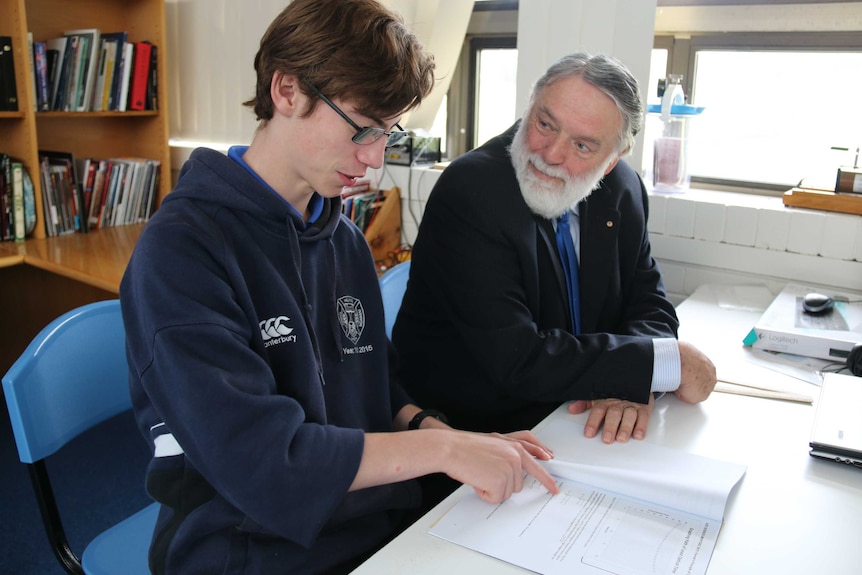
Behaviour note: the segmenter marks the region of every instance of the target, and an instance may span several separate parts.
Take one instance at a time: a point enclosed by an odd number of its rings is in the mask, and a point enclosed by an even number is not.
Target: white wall
[[[241,104],[254,95],[255,77],[253,62],[261,38],[270,23],[288,4],[289,0],[166,0],[167,47],[170,138],[175,149],[176,170],[188,155],[188,148],[203,144],[223,149],[230,145],[250,143],[257,125],[253,112]],[[409,129],[430,129],[453,75],[473,7],[473,0],[381,0],[403,17],[406,24],[434,54],[437,67],[437,81],[434,91],[422,108],[406,116],[402,125]]]
[[[566,54],[577,51],[610,54],[624,63],[643,87],[648,85],[656,8],[656,0],[530,0],[520,2],[518,10],[518,61],[516,110],[525,110],[533,83],[554,61]],[[643,135],[640,134],[628,159],[631,165],[641,167],[643,153]]]

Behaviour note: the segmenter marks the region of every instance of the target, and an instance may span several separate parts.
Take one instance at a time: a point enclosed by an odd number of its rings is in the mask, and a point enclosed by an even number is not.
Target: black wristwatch
[[[425,409],[420,411],[412,418],[408,424],[408,430],[415,430],[419,429],[421,422],[427,417],[432,417],[448,425],[448,420],[445,415],[438,411],[433,409]]]

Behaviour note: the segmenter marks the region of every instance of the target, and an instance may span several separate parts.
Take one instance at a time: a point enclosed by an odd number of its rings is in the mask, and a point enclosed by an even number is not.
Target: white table
[[[684,404],[671,394],[660,399],[651,418],[646,441],[718,459],[746,464],[747,472],[728,498],[725,521],[709,566],[708,575],[777,574],[813,574],[848,575],[862,573],[859,551],[862,539],[862,470],[808,456],[808,443],[815,406],[808,404],[713,392],[709,400],[697,405]],[[353,572],[357,575],[403,575],[524,574],[525,570],[429,535],[427,530],[471,489],[464,485]],[[713,291],[707,285],[677,308],[683,326],[680,335],[724,363],[745,361],[741,341],[760,312],[720,308]],[[810,384],[757,366],[745,367],[747,375],[762,373],[764,381],[817,397],[818,388]],[[587,415],[571,416],[561,407],[548,418],[569,417],[585,424]],[[718,369],[736,371],[740,367],[716,363]]]

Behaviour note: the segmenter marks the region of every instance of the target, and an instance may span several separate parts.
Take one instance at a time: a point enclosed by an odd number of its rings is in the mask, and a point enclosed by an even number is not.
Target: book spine
[[[123,68],[119,86],[118,99],[115,110],[124,111],[128,110],[129,94],[129,90],[131,79],[131,74],[134,62],[135,54],[135,44],[130,42],[124,45],[122,63]]]
[[[105,54],[106,60],[103,67],[104,71],[100,88],[100,109],[106,111],[110,110],[112,103],[111,93],[113,80],[116,69],[116,59],[117,41],[109,41],[106,45]]]
[[[147,88],[150,78],[149,69],[151,62],[152,45],[146,42],[137,42],[135,45],[135,56],[130,88],[130,93],[129,110],[142,110],[146,109]]]
[[[99,67],[97,73],[96,83],[92,95],[91,109],[94,111],[104,111],[103,102],[107,57],[106,52],[107,48],[105,39],[101,41],[102,45],[100,48]]]
[[[77,71],[80,63],[80,39],[76,36],[71,36],[68,41],[66,55],[64,61],[64,67],[61,87],[63,92],[57,96],[60,97],[59,105],[54,109],[65,111],[71,111],[72,107],[72,103],[76,88]]]
[[[149,70],[149,77],[147,85],[147,96],[146,109],[151,110],[158,110],[159,105],[158,102],[158,46],[152,45],[151,50],[151,54]]]
[[[13,197],[11,177],[11,157],[5,154],[0,154],[0,192],[2,192],[2,230],[0,230],[0,236],[4,240],[10,240],[14,239],[13,215]]]
[[[32,104],[34,112],[38,110],[38,85],[36,69],[34,40],[32,32],[28,32],[27,35],[28,51],[27,49],[29,68],[29,74],[28,76],[31,87],[34,100]]]
[[[24,209],[23,166],[20,162],[12,162],[12,178],[13,200],[14,212],[13,216],[14,226],[14,237],[15,241],[23,241],[26,234],[26,226]]]
[[[37,111],[47,111],[49,108],[49,87],[48,78],[47,51],[45,42],[34,42],[34,57],[35,63],[37,106]]]

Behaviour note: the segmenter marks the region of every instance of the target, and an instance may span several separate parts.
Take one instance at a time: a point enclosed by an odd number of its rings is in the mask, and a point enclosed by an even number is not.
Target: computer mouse
[[[802,307],[805,312],[812,314],[822,314],[832,310],[834,306],[834,300],[832,297],[819,293],[813,292],[805,295],[802,301]]]

